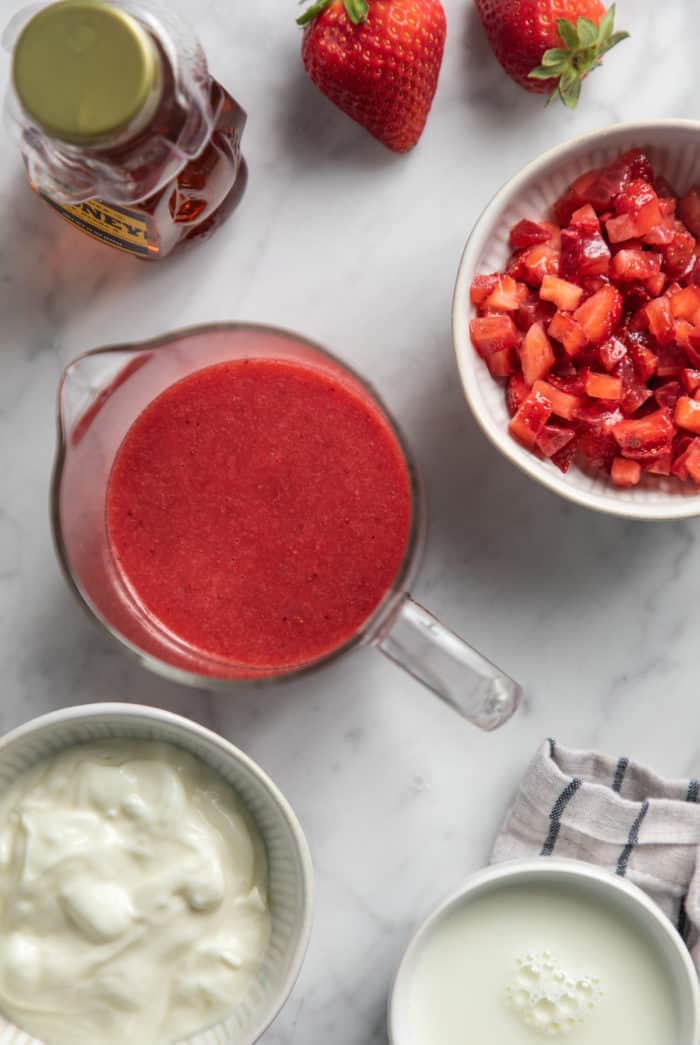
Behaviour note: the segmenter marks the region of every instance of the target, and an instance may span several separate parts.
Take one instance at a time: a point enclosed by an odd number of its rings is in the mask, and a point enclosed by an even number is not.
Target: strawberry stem
[[[549,101],[557,97],[569,108],[575,108],[580,97],[582,82],[589,73],[601,64],[602,56],[630,35],[626,32],[614,32],[615,6],[614,2],[601,19],[598,25],[586,18],[579,18],[575,24],[565,19],[558,19],[557,28],[563,47],[549,49],[544,54],[540,65],[529,73],[530,78],[557,81]]]
[[[367,20],[369,10],[368,5],[368,0],[342,0],[345,11],[348,18],[354,25],[359,25]],[[305,26],[309,24],[325,11],[330,5],[339,0],[316,0],[301,16],[297,18],[297,24],[301,26]]]

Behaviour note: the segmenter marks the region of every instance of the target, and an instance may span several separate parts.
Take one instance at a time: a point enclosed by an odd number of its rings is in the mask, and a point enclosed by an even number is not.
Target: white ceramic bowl
[[[389,1000],[388,1021],[390,1045],[421,1045],[412,1033],[411,988],[414,970],[436,926],[468,898],[470,902],[478,902],[479,897],[511,882],[556,885],[567,884],[616,906],[636,923],[664,959],[676,987],[683,1035],[677,1042],[669,1040],[658,1045],[700,1045],[700,988],[697,975],[688,951],[676,929],[652,900],[633,884],[598,867],[573,860],[540,858],[526,861],[515,861],[490,867],[471,876],[460,890],[440,906],[418,930],[412,939],[400,964]],[[465,1008],[470,1003],[465,995]]]
[[[101,704],[63,709],[32,720],[0,739],[0,789],[9,786],[18,774],[54,752],[80,742],[116,737],[163,741],[180,746],[210,766],[232,785],[259,829],[267,852],[272,931],[268,951],[248,998],[225,1021],[185,1040],[178,1045],[253,1045],[276,1016],[289,995],[299,973],[310,936],[313,886],[313,873],[308,847],[296,816],[279,790],[254,762],[220,736],[187,719],[154,708],[125,704]],[[44,1044],[0,1016],[0,1045],[40,1045]]]
[[[668,120],[647,123],[623,124],[585,135],[550,150],[512,177],[490,202],[478,220],[467,243],[458,272],[453,304],[453,336],[461,378],[469,405],[486,436],[515,465],[549,489],[582,506],[612,514],[645,520],[676,519],[700,515],[700,493],[692,485],[658,477],[644,477],[640,486],[628,490],[617,489],[605,475],[584,472],[574,464],[565,476],[549,460],[541,460],[515,442],[508,433],[508,418],[502,382],[495,381],[471,344],[468,327],[475,311],[469,300],[469,287],[475,274],[502,270],[510,254],[508,235],[511,226],[525,216],[535,220],[545,217],[553,203],[576,177],[588,169],[603,165],[631,147],[646,148],[656,171],[666,177],[680,194],[700,181],[700,121]]]

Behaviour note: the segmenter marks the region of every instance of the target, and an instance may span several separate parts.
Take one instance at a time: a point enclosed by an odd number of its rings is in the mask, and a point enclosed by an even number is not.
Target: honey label
[[[98,199],[93,199],[73,205],[58,204],[47,196],[43,196],[47,203],[66,219],[93,237],[125,251],[144,256],[153,256],[158,253],[158,248],[148,240],[149,225],[147,217],[137,211],[106,203]]]

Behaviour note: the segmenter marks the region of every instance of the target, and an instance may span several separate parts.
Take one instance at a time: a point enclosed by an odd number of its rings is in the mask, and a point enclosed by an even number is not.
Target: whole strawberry
[[[558,96],[570,109],[578,104],[583,78],[601,63],[602,56],[630,34],[614,31],[615,5],[606,10],[600,0],[476,0],[477,8],[494,54],[509,75],[526,90]]]
[[[302,46],[302,58],[309,77],[331,101],[389,148],[397,152],[407,152],[417,143],[424,128],[437,86],[446,32],[446,19],[440,0],[319,0],[297,20],[305,28]]]

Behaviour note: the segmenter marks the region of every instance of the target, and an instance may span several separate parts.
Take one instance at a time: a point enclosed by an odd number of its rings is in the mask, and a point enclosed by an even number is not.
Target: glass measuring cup
[[[266,681],[294,677],[329,662],[360,645],[374,645],[477,726],[488,731],[504,723],[518,707],[520,687],[408,595],[417,569],[425,532],[425,504],[416,469],[401,432],[375,393],[360,377],[320,346],[283,330],[252,324],[215,324],[178,331],[145,343],[97,349],[79,357],[65,369],[58,392],[58,444],[52,488],[51,509],[56,549],[69,584],[89,613],[115,641],[147,668],[176,681],[210,689],[229,689],[244,680]],[[167,388],[191,374],[219,363],[242,359],[288,361],[332,378],[378,413],[399,442],[411,484],[411,525],[401,565],[390,588],[369,617],[346,642],[324,655],[291,667],[254,669],[241,666],[190,646],[168,630],[140,604],[114,560],[107,535],[105,508],[112,465],[126,433],[145,408]]]

